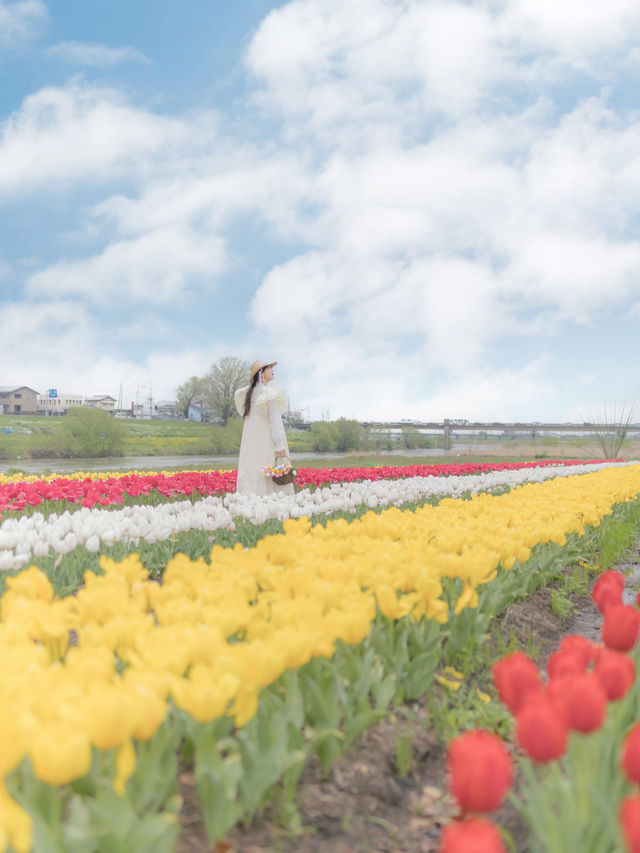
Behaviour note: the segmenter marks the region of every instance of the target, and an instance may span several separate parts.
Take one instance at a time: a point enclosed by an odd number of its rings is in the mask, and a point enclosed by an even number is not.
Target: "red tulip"
[[[457,800],[463,812],[491,812],[500,805],[513,781],[513,766],[511,758],[500,738],[491,732],[481,730],[467,731],[456,738],[448,746],[448,766],[451,791]]]
[[[522,652],[516,651],[504,657],[493,665],[493,678],[501,700],[508,709],[514,714],[518,712],[527,697],[532,693],[541,689],[541,679],[539,671],[534,661]]]
[[[447,825],[443,830],[440,843],[439,853],[506,853],[500,834],[495,825],[485,818],[474,817]]]
[[[640,853],[640,794],[626,796],[622,803],[620,814],[620,820],[622,827],[624,836],[630,853]]]
[[[640,624],[640,611],[630,605],[620,604],[611,604],[605,609],[602,636],[605,646],[620,651],[628,651],[633,648],[637,640]]]
[[[611,604],[622,604],[622,594],[624,590],[624,578],[619,572],[613,571],[605,571],[599,576],[592,589],[592,599],[600,611],[604,613],[605,609]]]
[[[636,670],[634,661],[626,654],[605,648],[601,648],[597,651],[594,671],[604,688],[610,701],[615,701],[625,696],[633,684],[635,679]]]
[[[559,649],[550,656],[547,665],[547,672],[550,680],[556,680],[556,679],[585,673],[587,666],[582,653],[575,651],[563,651]]]
[[[586,673],[568,678],[566,700],[567,718],[570,728],[583,733],[587,733],[597,730],[602,724],[607,710],[607,695],[604,688],[598,678],[592,673]]]
[[[640,723],[637,723],[630,731],[627,735],[623,744],[621,763],[624,770],[628,778],[633,782],[640,785]]]
[[[580,635],[566,635],[558,647],[558,651],[564,653],[572,653],[579,654],[583,659],[585,667],[593,662],[597,648],[595,644],[586,638]]]
[[[545,696],[555,711],[562,719],[567,727],[570,728],[569,717],[569,710],[567,706],[568,690],[570,682],[574,676],[568,675],[563,677],[558,677],[548,683],[544,691]]]
[[[545,762],[556,759],[563,755],[566,749],[568,734],[568,725],[563,715],[546,691],[530,696],[518,714],[516,720],[516,735],[519,744],[532,759],[539,762]]]

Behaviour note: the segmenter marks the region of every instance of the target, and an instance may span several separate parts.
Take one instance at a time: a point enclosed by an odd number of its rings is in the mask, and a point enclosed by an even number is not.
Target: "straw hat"
[[[253,379],[254,375],[260,370],[267,367],[271,367],[275,366],[279,362],[267,362],[263,360],[258,359],[251,364],[250,369],[250,378]]]

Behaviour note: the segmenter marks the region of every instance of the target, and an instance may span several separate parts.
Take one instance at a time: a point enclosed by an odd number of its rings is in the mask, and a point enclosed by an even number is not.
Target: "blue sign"
[[[57,389],[53,388],[49,388],[51,389],[48,389],[48,397],[51,398],[57,398],[58,394]]]

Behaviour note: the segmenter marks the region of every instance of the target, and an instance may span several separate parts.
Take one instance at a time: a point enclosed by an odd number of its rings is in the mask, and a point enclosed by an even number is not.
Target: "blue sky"
[[[147,0],[0,0],[0,385],[22,384],[77,393],[123,395],[124,405],[151,388],[155,399],[171,399],[178,385],[223,355],[278,360],[277,380],[288,388],[291,405],[315,417],[521,420],[579,420],[602,404],[628,406],[638,398],[640,123],[640,7],[635,0],[355,0],[238,0],[193,0],[161,4]]]

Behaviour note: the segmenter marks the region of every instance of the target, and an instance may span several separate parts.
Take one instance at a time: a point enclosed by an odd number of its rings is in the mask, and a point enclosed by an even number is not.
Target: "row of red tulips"
[[[523,754],[539,766],[561,759],[566,754],[571,732],[589,735],[600,729],[607,715],[608,703],[617,702],[627,696],[636,680],[636,665],[629,653],[636,646],[640,625],[640,609],[623,603],[624,579],[620,573],[608,570],[600,575],[592,590],[592,598],[604,618],[600,646],[579,635],[568,635],[548,660],[545,682],[533,660],[519,650],[507,655],[494,665],[493,677],[500,699],[514,717],[516,742]],[[474,730],[460,735],[449,744],[448,765],[450,790],[460,807],[461,817],[444,828],[441,840],[441,853],[507,853],[498,826],[481,815],[495,811],[503,802],[514,781],[514,764],[509,750],[498,736],[488,731]],[[620,830],[630,853],[640,853],[640,793],[625,795],[619,807]],[[636,722],[623,739],[618,765],[630,782],[640,786],[640,723]],[[609,853],[602,847],[597,853]]]
[[[5,510],[19,511],[28,506],[36,507],[45,501],[67,501],[87,507],[121,504],[127,496],[133,497],[144,496],[154,493],[167,498],[197,494],[203,496],[235,491],[237,471],[187,471],[174,474],[140,474],[134,473],[111,477],[75,478],[56,477],[31,482],[19,481],[0,484],[0,515]],[[346,468],[341,467],[323,469],[299,468],[297,481],[300,486],[319,486],[323,484],[427,476],[455,476],[524,468],[571,465],[576,462],[546,460],[520,463],[477,463]],[[601,460],[587,460],[594,463]]]

